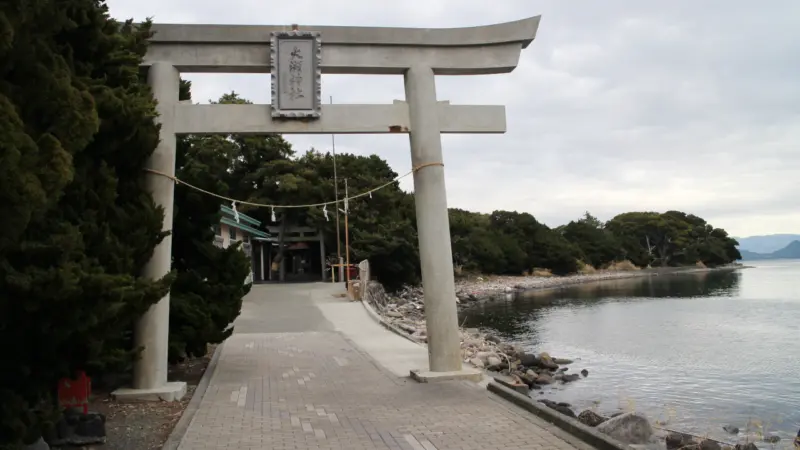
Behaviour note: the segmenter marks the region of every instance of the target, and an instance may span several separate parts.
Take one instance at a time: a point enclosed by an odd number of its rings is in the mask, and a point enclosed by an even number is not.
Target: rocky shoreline
[[[568,366],[574,364],[572,360],[554,357],[545,352],[536,354],[527,352],[516,346],[502,341],[499,337],[476,329],[461,327],[461,353],[463,361],[477,368],[487,370],[489,374],[502,380],[503,384],[526,394],[532,391],[541,391],[544,385],[573,383],[589,375],[588,369],[572,372]],[[427,339],[422,288],[416,287],[407,287],[395,295],[388,295],[378,283],[370,283],[365,298],[387,324],[401,331],[414,341],[425,343]],[[561,413],[577,419],[591,426],[596,426],[607,419],[587,410],[578,415],[571,409],[571,405],[541,399],[543,404]],[[495,292],[499,289],[496,284],[479,292]],[[475,296],[475,290],[470,290],[468,295]],[[529,281],[527,286],[533,285]]]
[[[457,297],[460,303],[467,303],[504,294],[509,294],[538,289],[554,289],[572,285],[645,276],[653,274],[648,271],[630,271],[628,272],[607,272],[566,276],[562,277],[538,277],[492,276],[458,280],[455,284]]]
[[[724,270],[737,270],[749,267],[739,264],[733,264],[716,268],[694,267],[682,267],[656,268],[616,271],[609,270],[586,274],[578,274],[566,276],[551,276],[547,277],[527,276],[492,276],[458,279],[455,284],[457,298],[461,304],[473,302],[505,294],[512,294],[529,290],[548,289],[555,289],[580,284],[657,275],[696,273]]]
[[[487,372],[504,385],[527,395],[535,391],[542,392],[543,386],[576,382],[590,375],[587,368],[572,368],[573,360],[554,357],[545,352],[535,354],[503,341],[498,336],[483,332],[478,329],[460,327],[462,361]],[[636,448],[702,450],[729,449],[735,450],[758,450],[754,444],[738,444],[734,446],[710,439],[705,439],[652,426],[645,416],[635,413],[619,413],[606,417],[591,409],[587,409],[577,414],[569,404],[540,399],[543,405]],[[652,270],[625,272],[610,272],[564,277],[490,277],[485,279],[461,280],[456,283],[457,296],[461,307],[493,296],[533,289],[556,288],[575,284],[652,275]],[[393,295],[388,295],[379,283],[369,283],[363,298],[381,317],[383,321],[416,342],[426,343],[427,337],[422,289],[418,287],[407,287]]]

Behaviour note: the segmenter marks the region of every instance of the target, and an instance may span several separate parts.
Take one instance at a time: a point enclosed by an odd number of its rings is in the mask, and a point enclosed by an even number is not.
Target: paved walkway
[[[333,450],[402,449],[407,450],[560,449],[591,448],[548,424],[494,397],[481,386],[467,382],[420,384],[398,375],[426,363],[426,349],[384,330],[367,316],[360,304],[333,297],[331,285],[314,284],[310,285],[255,286],[246,299],[242,314],[235,324],[235,334],[224,343],[211,381],[178,450],[222,449]]]

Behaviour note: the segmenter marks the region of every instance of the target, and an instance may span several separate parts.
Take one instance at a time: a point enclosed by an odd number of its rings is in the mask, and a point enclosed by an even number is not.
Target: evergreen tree
[[[224,249],[214,246],[214,232],[211,227],[220,224],[220,200],[190,188],[183,184],[177,184],[175,192],[175,203],[173,225],[173,270],[178,274],[171,291],[170,330],[170,358],[175,361],[188,356],[205,356],[208,343],[219,343],[231,335],[233,328],[229,326],[240,313],[243,298],[252,286],[243,283],[250,272],[250,260],[241,250],[241,242]],[[231,142],[217,136],[191,136],[178,138],[176,176],[180,179],[210,192],[228,196],[230,190],[225,182],[230,167],[235,158]],[[190,99],[190,83],[184,82],[181,87],[181,101]]]
[[[405,284],[417,284],[420,280],[419,256],[413,195],[400,190],[399,183],[393,183],[367,196],[363,196],[349,202],[350,257],[351,265],[365,259],[370,261],[371,275],[389,289],[396,289]],[[364,156],[344,153],[336,155],[337,169],[340,186],[340,198],[344,196],[343,179],[347,179],[350,196],[357,195],[388,183],[397,178],[398,174],[391,169],[387,162],[376,155]],[[313,174],[314,193],[301,198],[308,203],[317,203],[334,200],[333,156],[329,153],[322,153],[311,150],[297,160],[296,164],[304,168],[300,173],[306,176]],[[329,219],[325,219],[320,207],[307,210],[306,224],[323,229],[329,249],[335,248],[335,211],[333,205],[328,207]]]
[[[604,228],[604,225],[596,218],[587,212],[582,219],[576,221],[572,221],[566,225],[558,228],[564,237],[579,248],[582,253],[583,262],[597,268],[603,267],[619,258],[621,245],[612,233]]]
[[[224,154],[228,162],[227,167],[218,169],[215,175],[229,186],[229,197],[256,203],[269,204],[280,204],[293,203],[288,199],[299,199],[307,196],[315,189],[309,177],[313,177],[313,172],[300,176],[296,173],[300,168],[293,162],[294,152],[290,144],[279,135],[217,135],[204,137],[203,142],[218,153]],[[280,227],[306,222],[305,211],[300,209],[275,209],[274,213]],[[261,208],[254,208],[243,205],[239,209],[266,224],[272,222],[272,210]],[[217,103],[224,104],[250,104],[251,102],[232,92],[222,96]],[[278,259],[282,259],[285,249],[285,242],[278,242]]]
[[[163,215],[144,188],[143,165],[158,143],[158,127],[154,124],[155,106],[150,90],[140,77],[139,67],[145,52],[150,26],[133,27],[131,23],[120,24],[110,19],[103,2],[88,0],[26,2],[21,0],[4,2],[0,14],[0,225],[4,231],[0,241],[0,339],[7,344],[3,359],[14,362],[0,371],[0,446],[12,448],[35,440],[52,415],[56,382],[82,369],[91,373],[128,367],[133,356],[130,332],[133,322],[168,291],[170,279],[147,281],[138,276],[156,244],[165,236],[161,231]]]

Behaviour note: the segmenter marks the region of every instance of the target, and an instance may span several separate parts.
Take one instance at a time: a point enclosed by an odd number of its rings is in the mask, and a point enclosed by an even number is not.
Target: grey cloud
[[[508,131],[505,135],[449,135],[443,137],[449,202],[453,206],[487,212],[498,208],[527,211],[551,226],[566,222],[589,210],[604,220],[626,210],[682,209],[699,215],[737,235],[800,231],[799,199],[795,193],[800,164],[796,143],[800,140],[800,58],[800,32],[796,26],[800,3],[793,0],[774,0],[762,6],[743,0],[649,2],[622,0],[569,2],[555,1],[412,0],[388,8],[385,3],[363,0],[264,2],[256,0],[109,1],[114,16],[141,19],[150,16],[161,22],[219,23],[295,23],[347,25],[434,27],[470,26],[509,21],[542,13],[543,17],[537,40],[523,52],[518,69],[507,75],[437,78],[438,97],[462,104],[506,104]],[[404,97],[401,77],[326,76],[323,80],[323,95],[345,103],[383,103]],[[269,102],[269,77],[264,75],[192,75],[196,101],[212,100],[233,89],[259,104]],[[382,155],[401,175],[410,169],[407,136],[338,136],[337,151]],[[299,152],[313,146],[324,151],[330,148],[330,136],[290,136]],[[400,184],[407,189],[414,188],[410,177]]]

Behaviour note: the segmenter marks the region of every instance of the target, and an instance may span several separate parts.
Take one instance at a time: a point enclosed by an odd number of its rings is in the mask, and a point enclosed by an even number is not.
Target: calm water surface
[[[594,406],[604,412],[635,409],[667,423],[666,427],[736,441],[721,430],[724,424],[734,424],[744,431],[748,422],[759,421],[766,430],[789,439],[800,429],[800,260],[753,263],[754,268],[731,272],[654,276],[576,286],[556,291],[530,292],[477,306],[462,313],[467,326],[488,329],[533,351],[546,351],[555,356],[575,359],[571,373],[586,368],[590,371],[589,377],[570,384],[551,387],[530,395],[569,402],[578,410]]]

